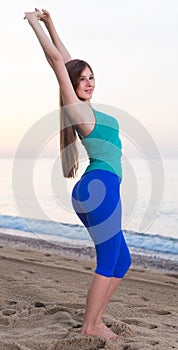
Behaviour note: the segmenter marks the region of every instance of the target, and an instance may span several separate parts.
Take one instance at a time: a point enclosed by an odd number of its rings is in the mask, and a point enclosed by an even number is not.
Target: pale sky
[[[58,84],[55,76],[45,59],[43,52],[34,34],[27,21],[23,20],[24,11],[32,11],[35,7],[44,8],[50,11],[60,36],[73,58],[80,58],[89,62],[94,70],[96,81],[96,89],[92,102],[113,105],[131,114],[141,122],[152,136],[163,157],[177,157],[178,151],[177,133],[178,129],[178,8],[178,0],[91,0],[87,2],[80,0],[51,1],[47,0],[25,0],[21,1],[7,0],[1,3],[0,33],[1,37],[0,92],[1,97],[0,110],[0,156],[4,157],[13,155],[21,139],[31,126],[48,113],[58,109]]]

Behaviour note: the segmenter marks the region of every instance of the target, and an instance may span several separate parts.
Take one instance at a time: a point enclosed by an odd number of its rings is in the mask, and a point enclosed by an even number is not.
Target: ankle
[[[117,337],[117,336],[113,331],[102,326],[94,325],[96,326],[87,325],[83,325],[82,329],[81,330],[81,334],[85,335],[89,335],[90,336],[94,335],[98,336],[103,337],[106,339],[116,339]]]
[[[100,326],[104,324],[103,320],[101,319],[100,319],[96,321],[95,326]]]
[[[101,327],[99,326],[103,325],[103,321],[101,319],[98,321],[99,320],[95,321],[91,321],[93,322],[85,320],[83,323],[82,327],[82,331],[86,331],[88,332],[92,331],[91,332],[98,327]]]
[[[95,327],[91,325],[86,325],[84,324],[81,329],[81,333],[84,334],[92,335],[94,333],[95,329]]]
[[[102,319],[100,319],[94,322],[92,322],[84,321],[82,327],[82,331],[92,332],[94,329],[99,328],[104,325],[104,323]]]

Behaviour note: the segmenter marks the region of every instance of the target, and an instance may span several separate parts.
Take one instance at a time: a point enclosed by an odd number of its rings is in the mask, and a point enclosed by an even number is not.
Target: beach
[[[119,335],[116,340],[107,340],[94,336],[83,336],[80,332],[85,305],[86,295],[95,265],[94,249],[90,247],[76,247],[63,244],[57,245],[41,240],[8,235],[0,232],[0,273],[1,277],[0,300],[0,350],[97,350],[101,349],[126,350],[147,350],[151,349],[160,350],[178,349],[178,308],[177,304],[178,290],[178,279],[177,263],[169,260],[134,255],[132,256],[133,264],[113,297],[104,314],[104,322]]]

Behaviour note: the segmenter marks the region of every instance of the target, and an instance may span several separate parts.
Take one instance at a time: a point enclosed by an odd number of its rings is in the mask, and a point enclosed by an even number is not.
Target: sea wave
[[[0,215],[0,229],[9,229],[13,233],[17,231],[20,231],[22,235],[32,234],[31,237],[36,237],[35,235],[41,236],[43,239],[51,238],[51,240],[70,240],[70,242],[82,244],[91,246],[92,242],[88,233],[84,227],[79,225],[50,221],[28,218],[24,218],[17,216]],[[178,260],[178,239],[172,237],[168,237],[162,236],[158,234],[153,234],[137,232],[128,230],[124,230],[124,234],[129,247],[148,254],[163,254],[169,258],[172,256],[174,260]]]

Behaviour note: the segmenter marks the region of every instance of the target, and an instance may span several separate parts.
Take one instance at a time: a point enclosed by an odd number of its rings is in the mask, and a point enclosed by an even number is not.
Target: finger
[[[49,13],[47,10],[43,9],[42,8],[42,12],[46,14],[50,14]]]
[[[35,12],[38,14],[41,14],[41,11],[39,9],[35,8]]]

